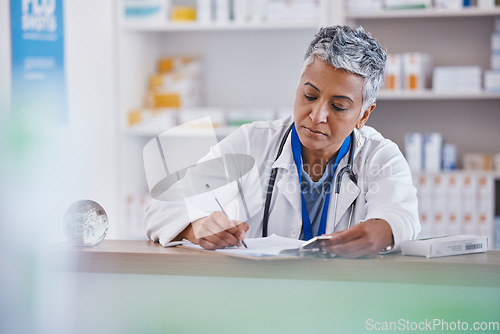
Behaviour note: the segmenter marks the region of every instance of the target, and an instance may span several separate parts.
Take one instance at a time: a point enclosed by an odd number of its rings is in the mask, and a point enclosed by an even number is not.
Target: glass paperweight
[[[67,238],[74,246],[85,246],[89,247],[98,245],[105,237],[108,230],[108,218],[104,209],[96,202],[89,200],[81,200],[72,204],[65,213],[64,220],[64,231]]]

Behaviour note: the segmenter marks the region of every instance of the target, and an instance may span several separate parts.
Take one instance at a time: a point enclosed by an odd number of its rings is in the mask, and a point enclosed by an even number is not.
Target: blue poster
[[[63,0],[10,0],[12,57],[12,94],[11,98],[12,112],[52,123],[66,123],[68,118],[64,63],[64,49]]]

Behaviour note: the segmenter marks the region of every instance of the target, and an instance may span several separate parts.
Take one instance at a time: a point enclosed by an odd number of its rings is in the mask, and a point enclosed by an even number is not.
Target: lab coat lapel
[[[336,226],[344,215],[349,209],[350,205],[354,202],[359,195],[360,191],[359,187],[351,180],[347,174],[344,174],[341,184],[340,191],[338,198],[337,212],[334,224]],[[330,205],[333,205],[333,209],[335,209],[335,193],[331,193],[334,197]],[[334,212],[332,211],[331,219],[333,220]]]
[[[292,206],[299,218],[302,214],[301,209],[301,205],[300,186],[296,167],[293,160],[290,136],[288,136],[286,143],[280,156],[273,164],[272,168],[279,168],[276,185],[275,186],[274,192],[282,194]]]
[[[334,177],[331,191],[329,208],[328,211],[328,216],[326,229],[327,233],[332,233],[334,229],[338,224],[343,216],[349,209],[351,204],[354,202],[361,192],[356,183],[352,181],[347,173],[343,174],[341,182],[340,191],[338,198],[338,203],[336,209],[335,181],[338,174],[347,164],[348,158],[348,153],[341,161],[337,169]],[[335,214],[335,209],[336,211],[336,217]],[[334,220],[335,215],[335,222]]]
[[[342,176],[341,189],[338,198],[337,211],[334,224],[332,227],[330,223],[327,227],[327,231],[333,231],[334,227],[337,227],[341,219],[350,208],[351,204],[356,200],[361,192],[357,184],[351,180],[347,173]],[[364,139],[360,134],[358,130],[354,128],[355,138],[355,142],[351,143],[351,145],[355,145],[353,160],[355,165],[356,158],[360,150],[364,143]],[[328,215],[329,217],[328,222],[332,222],[335,215],[334,211],[335,209],[335,196],[334,189],[332,189],[332,196]],[[347,165],[348,157],[348,153],[342,160],[337,169],[337,173],[344,167]],[[356,175],[356,169],[353,165],[354,171]]]
[[[284,196],[293,207],[297,214],[297,215],[301,216],[302,212],[301,211],[301,199],[298,178],[296,171],[291,170],[283,173],[281,178],[277,183],[276,188],[274,191]]]

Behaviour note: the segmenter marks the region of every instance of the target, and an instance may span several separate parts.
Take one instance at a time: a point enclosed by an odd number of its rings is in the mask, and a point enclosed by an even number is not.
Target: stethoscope
[[[334,222],[336,221],[338,200],[340,193],[342,179],[343,175],[347,173],[350,179],[357,185],[357,177],[353,171],[353,161],[355,142],[355,136],[354,131],[350,134],[351,138],[347,165],[340,170],[336,177],[334,191],[335,195],[334,218]],[[267,237],[270,205],[278,168],[273,168],[269,179],[267,193],[264,208],[262,237]],[[292,123],[286,132],[281,141],[275,161],[280,157],[287,139],[292,129],[294,124]],[[350,207],[349,219],[347,229],[351,226],[353,212],[354,210],[354,201]]]

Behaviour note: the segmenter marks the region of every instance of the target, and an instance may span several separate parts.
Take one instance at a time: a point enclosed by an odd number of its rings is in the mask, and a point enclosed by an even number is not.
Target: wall
[[[311,29],[256,31],[185,32],[164,34],[162,41],[162,54],[168,54],[183,53],[201,55],[203,63],[203,83],[204,105],[210,107],[240,107],[244,106],[257,107],[289,107],[293,106],[303,58],[306,49],[317,29]]]
[[[76,1],[65,1],[66,64],[69,107],[69,126],[66,130],[73,133],[76,146],[71,149],[75,171],[74,176],[80,180],[72,192],[72,200],[90,198],[101,204],[107,212],[110,220],[109,237],[116,236],[118,222],[116,194],[119,186],[118,160],[120,143],[117,138],[118,130],[116,75],[117,70],[116,53],[116,6],[114,1],[84,0]]]

